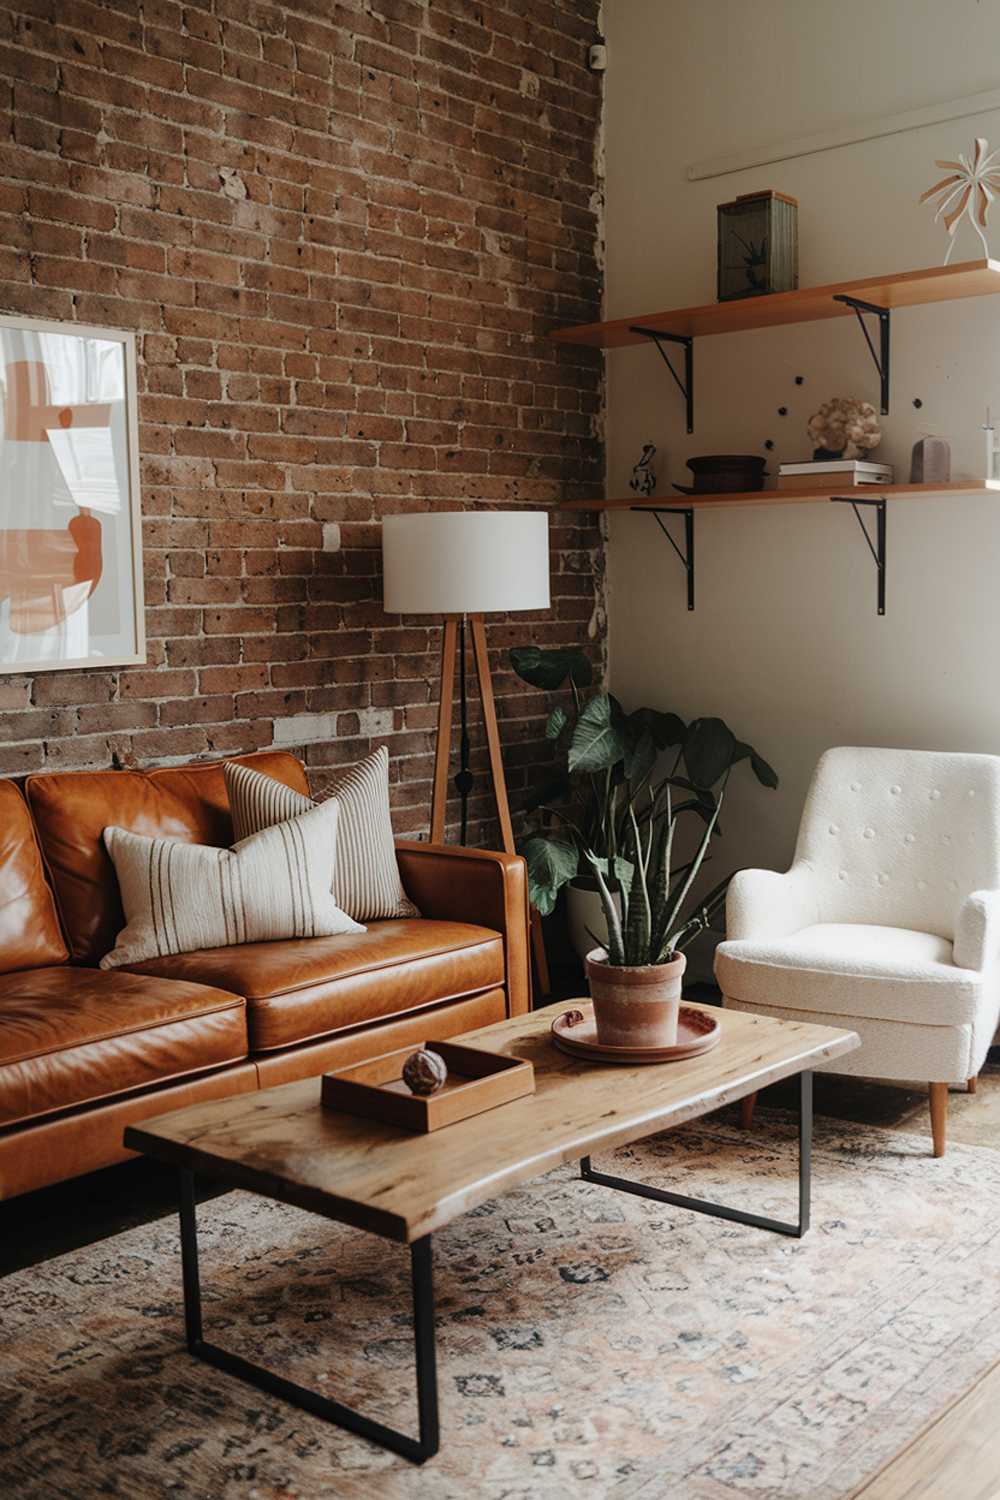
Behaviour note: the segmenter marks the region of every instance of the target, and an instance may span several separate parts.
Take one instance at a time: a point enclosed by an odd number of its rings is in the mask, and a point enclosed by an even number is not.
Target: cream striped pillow
[[[340,908],[359,921],[420,915],[403,888],[397,864],[389,803],[388,752],[384,745],[330,784],[316,801],[239,762],[226,763],[224,770],[235,836],[238,840],[280,821],[297,816],[334,798],[341,807],[335,859],[331,858],[333,898]]]
[[[126,922],[113,950],[100,960],[101,969],[110,969],[167,955],[252,942],[354,933],[365,930],[336,905],[329,888],[330,855],[336,847],[339,804],[331,800],[293,819],[283,821],[236,844],[231,850],[139,835],[117,827],[104,828],[103,839],[116,870]]]

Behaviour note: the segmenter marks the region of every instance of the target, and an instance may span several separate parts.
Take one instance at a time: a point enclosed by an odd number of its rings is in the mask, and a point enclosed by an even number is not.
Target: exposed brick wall
[[[597,20],[598,0],[193,0],[0,0],[0,302],[4,311],[134,329],[138,335],[148,666],[0,678],[0,772],[216,755],[301,738],[312,766],[342,764],[384,739],[391,748],[398,826],[422,829],[427,820],[439,629],[383,615],[380,605],[379,518],[390,511],[478,502],[551,507],[568,494],[600,493],[600,363],[586,352],[556,351],[543,336],[555,324],[599,315],[599,185],[595,165],[601,87],[584,65]],[[553,611],[489,626],[513,796],[544,751],[540,698],[502,672],[500,651],[513,641],[564,642],[583,639],[599,605],[603,556],[596,522],[553,515]]]

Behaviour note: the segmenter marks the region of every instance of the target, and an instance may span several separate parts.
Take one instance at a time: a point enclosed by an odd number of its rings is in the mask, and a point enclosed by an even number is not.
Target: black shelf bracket
[[[854,311],[880,378],[881,414],[889,414],[890,352],[890,310],[885,307],[867,302],[846,294],[835,294],[833,300],[846,304]],[[879,327],[879,352],[877,353],[863,317],[864,312],[878,317]]]
[[[636,506],[631,509],[640,514],[652,515],[684,567],[687,580],[687,607],[689,611],[694,611],[694,565],[695,561],[694,540],[694,511],[692,507],[661,507],[656,508]],[[663,515],[681,515],[684,519],[684,550],[682,550],[662,519]]]
[[[694,383],[693,360],[693,336],[671,334],[641,326],[631,326],[628,331],[653,341],[660,356],[685,399],[687,432],[694,433]],[[663,346],[663,342],[681,345],[684,351],[684,380],[681,380]]]
[[[885,616],[886,565],[887,553],[886,520],[886,499],[882,497],[875,499],[862,499],[852,496],[830,496],[832,503],[850,504],[863,533],[870,552],[875,562],[877,571],[877,612],[879,616]],[[875,509],[876,533],[874,542],[859,510],[859,506]]]

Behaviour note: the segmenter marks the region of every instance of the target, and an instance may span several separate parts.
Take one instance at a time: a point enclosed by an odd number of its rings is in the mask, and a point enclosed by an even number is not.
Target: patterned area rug
[[[566,1167],[459,1220],[435,1240],[443,1451],[421,1470],[192,1360],[182,1348],[177,1225],[172,1217],[0,1281],[0,1493],[26,1500],[102,1497],[210,1500],[539,1500],[592,1495],[631,1500],[843,1500],[1000,1356],[1000,1153],[959,1145],[933,1162],[925,1139],[819,1120],[815,1129],[813,1231],[800,1243],[584,1184]],[[238,1192],[199,1209],[207,1337],[408,1431],[414,1426],[407,1256],[401,1248]],[[794,1125],[763,1111],[752,1136],[712,1119],[615,1154],[613,1170],[656,1184],[791,1218],[794,1198]]]

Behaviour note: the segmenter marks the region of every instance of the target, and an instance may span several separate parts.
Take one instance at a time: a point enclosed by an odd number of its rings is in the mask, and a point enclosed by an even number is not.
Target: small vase
[[[913,446],[911,459],[910,482],[928,484],[947,483],[950,479],[950,447],[945,439],[929,436],[919,441]]]
[[[668,1047],[676,1045],[683,975],[687,960],[682,953],[666,964],[635,966],[609,965],[605,949],[596,949],[587,955],[586,964],[594,1010],[598,1042],[607,1046],[632,1047]]]

